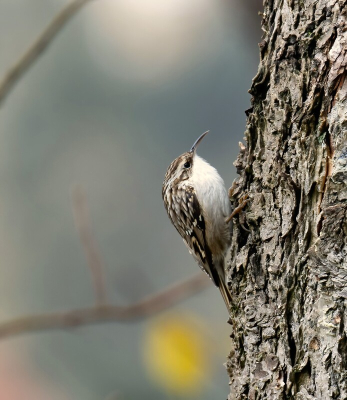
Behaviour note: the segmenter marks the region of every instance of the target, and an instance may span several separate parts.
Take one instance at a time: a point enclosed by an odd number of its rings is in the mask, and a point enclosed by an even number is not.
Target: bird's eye
[[[184,168],[189,168],[191,166],[190,162],[187,161],[184,165]]]

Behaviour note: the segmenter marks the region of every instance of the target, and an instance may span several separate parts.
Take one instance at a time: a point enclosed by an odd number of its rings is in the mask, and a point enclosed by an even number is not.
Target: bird
[[[173,225],[181,236],[189,251],[201,268],[219,289],[227,308],[230,309],[231,303],[231,295],[228,289],[225,278],[225,255],[231,244],[232,225],[231,220],[231,203],[223,180],[215,168],[197,154],[197,147],[209,131],[207,131],[198,137],[189,151],[182,154],[171,163],[166,172],[162,188],[162,195],[167,213]]]

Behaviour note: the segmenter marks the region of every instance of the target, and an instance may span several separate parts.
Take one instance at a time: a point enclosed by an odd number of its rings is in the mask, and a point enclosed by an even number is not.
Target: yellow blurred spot
[[[150,374],[155,381],[167,390],[176,394],[183,395],[196,394],[197,391],[202,388],[207,373],[208,357],[207,353],[208,349],[205,338],[202,333],[201,324],[196,320],[195,316],[167,315],[151,322],[148,326],[144,336],[144,358],[145,364]]]

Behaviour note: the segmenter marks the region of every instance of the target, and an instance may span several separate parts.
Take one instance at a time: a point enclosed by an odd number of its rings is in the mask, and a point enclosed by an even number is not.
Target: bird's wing
[[[177,193],[177,198],[175,202],[177,208],[175,210],[175,218],[173,218],[169,215],[175,227],[182,237],[189,250],[201,268],[207,273],[214,283],[218,286],[219,278],[217,272],[213,266],[211,252],[207,244],[205,234],[205,221],[193,187],[188,186],[181,190],[181,193]]]

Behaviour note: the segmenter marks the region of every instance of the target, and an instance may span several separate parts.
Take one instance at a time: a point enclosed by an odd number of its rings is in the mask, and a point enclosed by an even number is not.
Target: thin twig
[[[57,312],[20,317],[0,324],[0,339],[35,332],[58,329],[64,329],[90,325],[98,323],[115,322],[129,322],[154,315],[206,288],[211,283],[205,275],[200,273],[182,282],[177,283],[154,295],[148,297],[141,301],[128,306],[106,305],[106,294],[101,260],[96,243],[93,238],[89,221],[89,215],[85,197],[82,192],[75,192],[74,197],[74,210],[76,226],[86,253],[88,262],[92,275],[97,301],[97,305],[93,307],[72,310],[64,312]],[[8,71],[0,82],[0,105],[17,82],[47,48],[69,20],[86,4],[92,0],[74,0],[59,12],[37,39],[23,55]]]
[[[43,32],[39,36],[36,40],[27,50],[7,72],[4,77],[0,82],[0,105],[14,86],[15,84],[47,48],[56,36],[73,16],[86,4],[92,0],[74,0],[63,8],[53,19]]]
[[[91,275],[91,278],[95,294],[97,307],[107,304],[107,300],[105,280],[104,271],[101,254],[100,254],[97,243],[93,236],[90,221],[90,217],[85,193],[82,187],[75,185],[72,190],[72,205],[76,229],[79,235],[81,243],[82,243]]]
[[[158,313],[199,292],[211,285],[210,281],[205,274],[200,273],[183,281],[170,286],[156,294],[150,296],[141,301],[128,306],[107,305],[73,310],[65,312],[59,312],[20,317],[11,321],[0,323],[0,339],[25,334],[32,332],[40,332],[49,330],[73,328],[90,325],[98,323],[115,322],[131,322],[142,318],[146,318]]]

